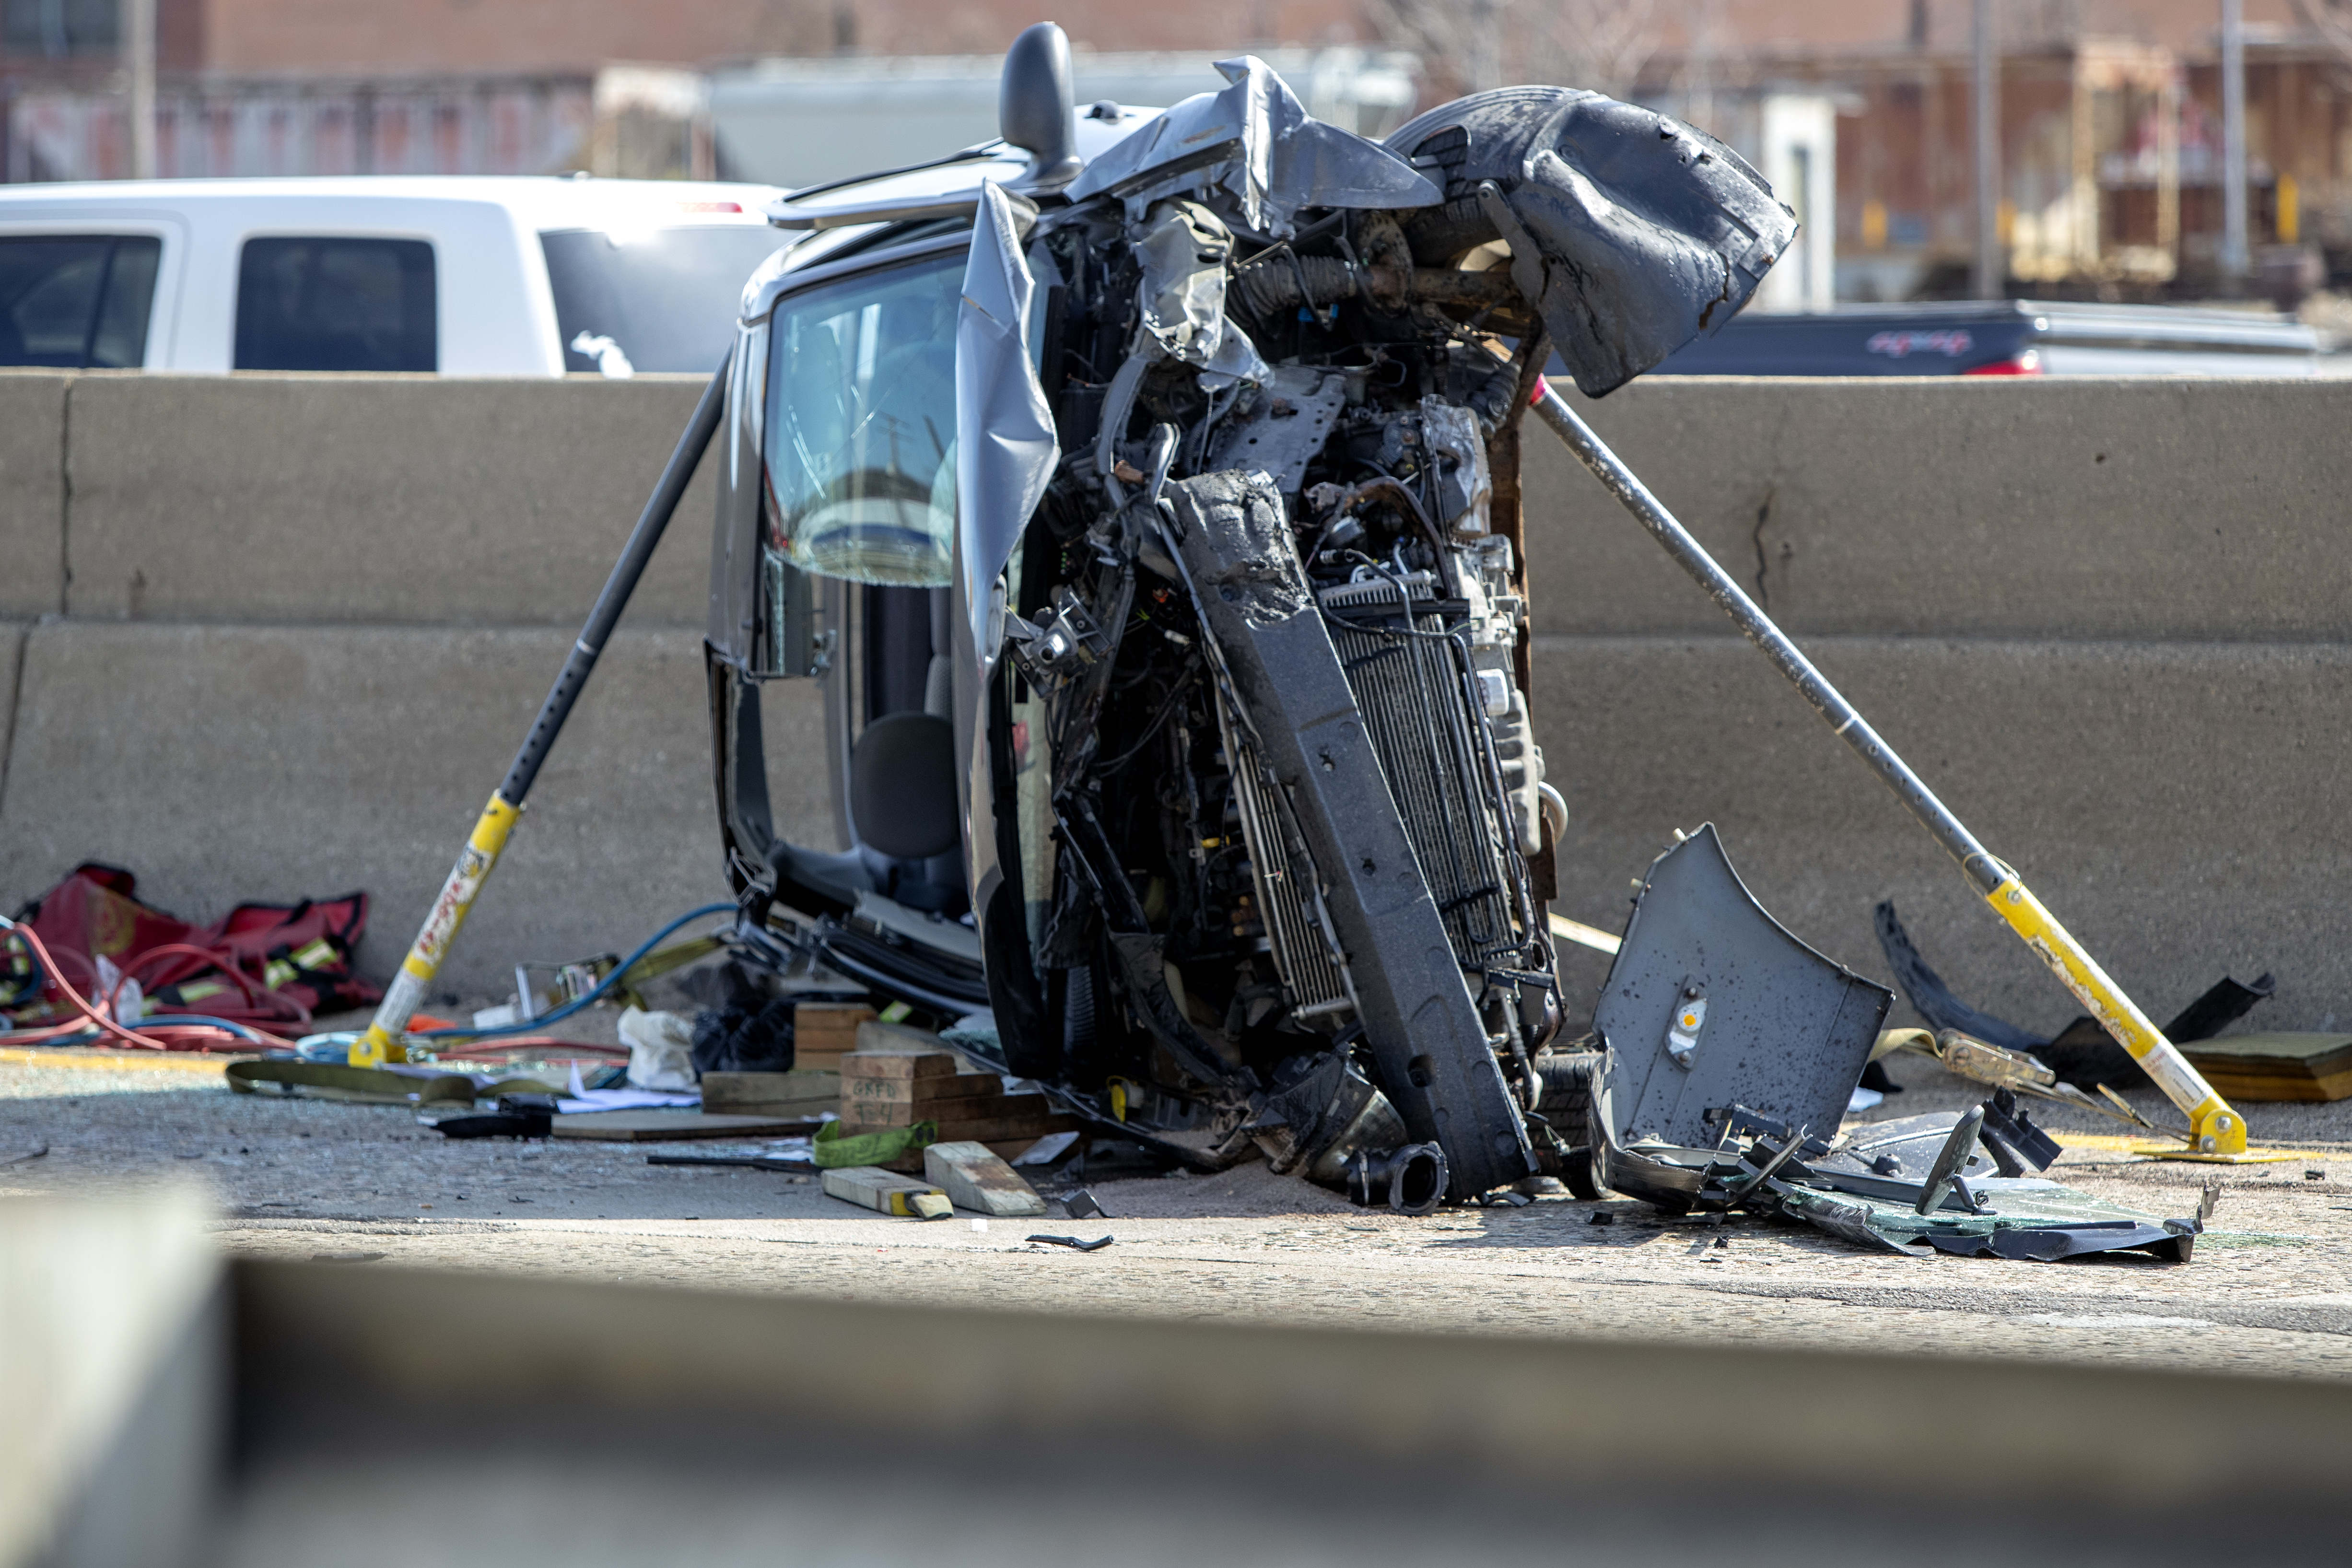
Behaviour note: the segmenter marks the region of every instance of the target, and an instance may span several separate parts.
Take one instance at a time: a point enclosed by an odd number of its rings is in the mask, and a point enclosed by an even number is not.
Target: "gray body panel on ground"
[[[1723,1128],[1708,1112],[1739,1105],[1823,1138],[1833,1137],[1891,1000],[1891,994],[1813,952],[1761,910],[1734,871],[1710,824],[1657,858],[1595,1011],[1595,1026],[1609,1048],[1609,1097],[1615,1124],[1607,1131],[1620,1143],[1646,1139],[1689,1149],[1713,1146]],[[1675,1032],[1678,1016],[1700,1020],[1685,1032]]]

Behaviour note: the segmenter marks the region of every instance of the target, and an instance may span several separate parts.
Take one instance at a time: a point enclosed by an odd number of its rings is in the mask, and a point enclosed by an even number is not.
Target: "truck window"
[[[652,229],[633,234],[577,230],[551,231],[541,234],[567,369],[575,372],[673,372],[708,374],[715,371],[732,340],[742,286],[764,258],[796,237],[763,225]]]
[[[0,238],[0,365],[71,368],[136,368],[142,365],[161,247],[158,238],[142,236],[48,236]]]
[[[965,258],[961,251],[784,296],[775,308],[771,329],[763,446],[765,523],[769,547],[802,570],[866,584],[929,588],[949,584],[955,516],[956,333]]]
[[[243,370],[384,372],[435,372],[437,368],[437,310],[434,247],[420,240],[344,237],[270,237],[247,239],[241,249],[233,367]]]

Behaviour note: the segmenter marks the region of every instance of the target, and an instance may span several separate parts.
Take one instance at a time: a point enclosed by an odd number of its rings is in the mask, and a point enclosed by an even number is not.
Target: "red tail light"
[[[1959,374],[1969,376],[1994,376],[2035,375],[2045,374],[2042,366],[2038,350],[2028,348],[2009,359],[1973,368]]]

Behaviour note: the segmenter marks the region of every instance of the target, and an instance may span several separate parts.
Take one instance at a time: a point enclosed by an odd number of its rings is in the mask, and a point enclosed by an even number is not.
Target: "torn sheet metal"
[[[1036,214],[1024,200],[990,184],[982,192],[958,320],[956,369],[958,530],[956,568],[983,671],[992,668],[1002,644],[1004,609],[1000,580],[1024,528],[1042,498],[1060,456],[1056,427],[1032,358],[1029,337],[1038,286],[1021,243]]]
[[[1476,416],[1469,408],[1428,396],[1421,403],[1423,439],[1439,466],[1437,521],[1450,531],[1479,535],[1487,532],[1492,498],[1492,481],[1485,437]]]
[[[1444,183],[1445,209],[1430,223],[1407,225],[1418,258],[1458,219],[1456,204],[1477,202],[1481,184],[1493,181],[1509,214],[1533,241],[1533,258],[1514,245],[1512,275],[1543,318],[1580,390],[1595,397],[1614,389],[1737,313],[1796,234],[1798,224],[1759,174],[1726,144],[1672,118],[1594,93],[1555,87],[1518,87],[1481,93],[1431,111],[1392,132],[1386,143]]]
[[[1889,900],[1874,907],[1874,921],[1882,952],[1907,1001],[1937,1031],[1953,1031],[2006,1050],[2029,1053],[2045,1064],[2063,1082],[2085,1088],[2099,1083],[2137,1083],[2146,1074],[2129,1053],[2091,1017],[2079,1016],[2049,1039],[1978,1009],[1958,997],[1917,951]],[[2249,985],[2226,975],[2167,1022],[2161,1032],[2175,1046],[2210,1038],[2273,994],[2276,981],[2267,971]]]
[[[1141,268],[1139,310],[1142,331],[1166,354],[1203,370],[1203,386],[1245,380],[1262,383],[1271,373],[1242,328],[1226,317],[1224,307],[1233,236],[1218,215],[1195,201],[1170,200],[1154,204],[1133,237],[1133,249]]]
[[[2046,1039],[1976,1009],[1958,998],[1919,954],[1897,918],[1891,900],[1876,905],[1874,919],[1882,952],[1907,1001],[1937,1030],[1951,1029],[2009,1051],[2038,1052],[2047,1043]]]
[[[1440,198],[1437,187],[1393,152],[1354,133],[1313,119],[1282,79],[1254,55],[1216,62],[1229,87],[1185,100],[1096,160],[1066,190],[1071,203],[1108,192],[1123,198],[1135,214],[1159,196],[1214,187],[1232,194],[1247,229],[1280,239],[1294,234],[1296,215],[1304,208],[1396,209],[1433,205]]]

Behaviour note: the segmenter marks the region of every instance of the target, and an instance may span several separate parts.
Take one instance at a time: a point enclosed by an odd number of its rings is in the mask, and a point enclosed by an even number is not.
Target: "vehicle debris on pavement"
[[[1108,1235],[1091,1241],[1086,1241],[1075,1237],[1043,1234],[1033,1234],[1024,1238],[1031,1243],[1054,1245],[1086,1253],[1097,1251],[1113,1245],[1115,1238]]]
[[[2274,994],[2276,979],[2267,972],[2247,984],[2226,975],[2183,1008],[2161,1031],[2215,1087],[2231,1099],[2260,1102],[2336,1100],[2352,1095],[2352,1034],[2302,1031],[2260,1031],[2226,1036],[2221,1033]],[[1960,1032],[2003,1049],[2029,1055],[2058,1082],[2082,1089],[2136,1083],[2142,1077],[2137,1063],[2090,1016],[2078,1016],[2049,1039],[1979,1010],[1960,999],[1919,953],[1889,901],[1874,910],[1878,937],[1890,969],[1916,1010],[1939,1031]]]
[[[2187,1262],[2202,1222],[2136,1215],[2041,1176],[2062,1151],[2002,1084],[1985,1104],[1965,1113],[1936,1113],[1841,1130],[1848,1091],[1876,1047],[1892,994],[1816,953],[1771,919],[1742,884],[1709,826],[1662,853],[1645,879],[1595,1017],[1596,1035],[1608,1043],[1589,1069],[1588,1143],[1593,1165],[1585,1191],[1615,1190],[1677,1213],[1747,1211],[1796,1219],[1853,1242],[1895,1253],[1921,1244],[1947,1252],[2046,1260],[2095,1251],[2136,1249]]]

